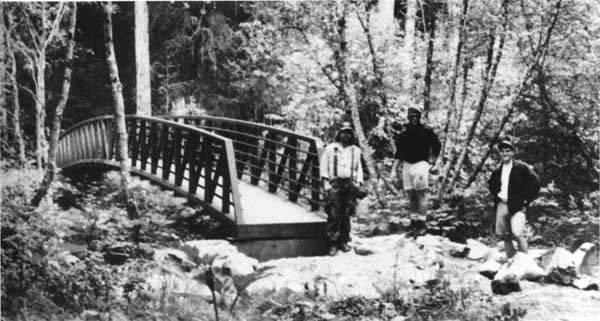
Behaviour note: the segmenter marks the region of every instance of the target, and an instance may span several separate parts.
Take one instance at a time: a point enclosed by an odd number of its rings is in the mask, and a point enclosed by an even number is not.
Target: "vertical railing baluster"
[[[319,169],[319,161],[318,156],[313,158],[311,165],[312,170],[311,173],[311,210],[315,211],[319,209],[320,193],[320,187],[321,185]],[[318,151],[316,147],[316,143],[312,141],[308,152],[318,155]]]
[[[149,149],[151,161],[151,173],[156,175],[158,163],[158,159],[160,152],[159,144],[160,142],[158,138],[159,133],[158,126],[155,122],[152,122],[151,127],[150,134],[150,138]]]
[[[128,140],[129,140],[128,144],[128,148],[129,154],[131,161],[131,166],[135,168],[137,166],[138,154],[138,139],[139,135],[137,131],[138,129],[137,119],[132,117],[128,117]]]
[[[173,150],[174,147],[172,143],[170,126],[167,124],[163,124],[161,132],[162,134],[161,144],[162,164],[162,177],[164,180],[168,180],[170,176],[171,170]]]
[[[298,198],[298,193],[296,192],[297,180],[296,181],[298,171],[297,166],[297,153],[298,145],[297,138],[294,136],[288,138],[287,144],[291,146],[290,148],[288,168],[288,184],[289,190],[288,195],[288,199],[293,202],[296,202]]]

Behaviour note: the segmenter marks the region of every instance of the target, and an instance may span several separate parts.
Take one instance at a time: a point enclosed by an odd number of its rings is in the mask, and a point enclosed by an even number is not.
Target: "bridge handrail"
[[[238,176],[240,180],[246,172],[250,178],[250,183],[257,186],[260,181],[267,183],[269,193],[274,193],[279,189],[287,191],[289,200],[296,203],[299,198],[307,200],[310,204],[312,210],[317,210],[321,207],[322,194],[319,170],[319,156],[316,138],[299,134],[290,130],[242,120],[210,116],[163,115],[158,117],[193,125],[207,130],[214,131],[226,137],[232,139],[236,157]],[[267,178],[262,177],[263,172],[267,174]],[[306,191],[309,195],[302,194],[302,190]],[[304,159],[297,154],[305,154]],[[238,130],[242,127],[247,130]]]
[[[159,118],[128,115],[126,121],[129,143],[129,154],[132,170],[139,170],[136,166],[140,161],[141,172],[147,173],[146,165],[150,165],[151,174],[157,176],[157,169],[161,168],[163,182],[183,191],[184,180],[188,183],[187,197],[196,197],[198,187],[204,189],[204,196],[201,200],[208,204],[213,202],[214,197],[221,199],[221,213],[228,214],[233,208],[233,220],[238,224],[244,224],[240,201],[233,144],[231,139],[203,129]],[[99,116],[81,122],[64,131],[60,138],[57,161],[60,167],[83,163],[118,164],[113,161],[116,142],[113,116]],[[173,173],[175,184],[168,180]],[[205,180],[200,186],[200,179]],[[175,171],[170,170],[174,167]]]

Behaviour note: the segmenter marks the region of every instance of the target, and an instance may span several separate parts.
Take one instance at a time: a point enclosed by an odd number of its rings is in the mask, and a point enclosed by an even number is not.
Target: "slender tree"
[[[65,12],[66,3],[61,3],[57,4],[56,10],[49,10],[49,6],[54,5],[44,2],[39,3],[30,3],[26,4],[22,11],[21,22],[24,29],[17,38],[15,42],[15,47],[20,54],[24,57],[30,67],[28,69],[31,75],[34,85],[34,94],[36,122],[35,126],[36,138],[36,155],[37,167],[41,169],[44,163],[47,159],[47,142],[45,130],[45,126],[46,114],[45,110],[46,98],[46,86],[45,82],[46,70],[46,57],[47,51],[50,46],[55,40],[60,29],[60,23]],[[34,23],[35,17],[39,18],[39,24]]]
[[[460,16],[460,20],[457,26],[458,31],[456,33],[456,52],[454,58],[453,74],[451,79],[450,90],[450,96],[449,105],[446,107],[447,111],[446,120],[443,131],[442,140],[442,144],[440,154],[442,157],[438,157],[438,166],[443,160],[445,154],[446,156],[446,149],[451,142],[450,136],[452,132],[450,130],[453,124],[452,120],[456,113],[457,115],[456,95],[457,80],[459,76],[459,72],[462,61],[463,50],[465,38],[467,16],[469,7],[469,0],[462,0],[462,12]]]
[[[6,64],[7,68],[3,68],[2,75],[8,77],[10,85],[12,108],[13,137],[17,146],[18,158],[19,162],[24,165],[27,161],[25,153],[25,145],[21,128],[21,122],[20,118],[21,112],[21,107],[19,97],[19,86],[17,80],[17,62],[15,54],[13,31],[16,26],[13,15],[12,9],[8,8],[7,3],[1,3],[3,12],[2,17],[3,21],[0,25],[0,31],[4,36],[5,45],[7,60]],[[6,14],[6,20],[3,19]]]
[[[452,190],[459,177],[471,143],[475,135],[476,130],[486,105],[487,99],[492,88],[496,75],[498,67],[502,58],[507,30],[508,20],[508,0],[504,0],[501,7],[502,11],[502,28],[500,31],[497,50],[494,50],[496,41],[497,33],[493,26],[488,35],[488,44],[486,64],[485,70],[483,76],[483,83],[477,105],[476,111],[468,131],[466,139],[463,143],[453,171],[454,175],[446,186],[449,178],[448,172],[443,178],[440,188],[439,196],[443,196],[446,191]]]
[[[136,76],[136,115],[151,116],[151,94],[150,71],[149,37],[148,26],[148,6],[146,1],[135,1],[135,30]]]
[[[41,201],[46,194],[50,186],[54,180],[58,169],[56,163],[58,142],[61,128],[64,110],[69,97],[72,69],[73,71],[73,55],[75,43],[75,32],[77,12],[77,2],[72,2],[70,7],[69,22],[67,29],[67,49],[65,55],[65,63],[62,87],[59,101],[55,109],[50,136],[50,140],[48,156],[44,178],[41,185],[38,189],[32,201],[32,205],[38,206]]]
[[[415,34],[415,21],[417,9],[417,0],[407,0],[406,3],[407,8],[406,13],[404,29],[403,58],[402,76],[402,86],[403,92],[408,93],[412,87],[414,68],[414,56]]]
[[[524,93],[526,93],[531,85],[530,83],[536,71],[542,70],[544,65],[545,59],[550,46],[550,40],[553,34],[558,18],[561,13],[561,0],[557,0],[555,9],[548,27],[544,33],[540,33],[540,39],[544,40],[535,42],[530,39],[530,43],[537,43],[537,46],[531,47],[531,54],[533,58],[522,80],[517,93],[512,100],[511,104],[506,113],[501,120],[498,128],[492,137],[488,145],[486,152],[475,167],[475,169],[471,174],[467,181],[467,188],[474,182],[491,153],[495,145],[502,133],[507,123],[509,122],[515,111],[522,101]],[[540,88],[543,97],[543,84]],[[526,29],[530,25],[526,22]],[[532,30],[528,30],[530,36]],[[588,162],[588,168],[590,163]]]
[[[435,38],[436,20],[436,14],[435,5],[434,1],[428,0],[428,9],[426,13],[424,12],[421,14],[427,15],[425,20],[426,22],[426,28],[428,43],[426,58],[426,69],[424,79],[423,104],[423,118],[426,122],[430,111],[431,105],[431,80],[434,68],[433,63],[434,42]]]
[[[103,6],[105,17],[103,28],[107,63],[115,114],[114,120],[117,138],[116,155],[116,160],[120,163],[122,186],[126,198],[128,215],[132,219],[138,218],[138,212],[136,203],[130,187],[130,181],[129,166],[130,162],[128,152],[128,136],[126,126],[124,101],[122,91],[122,85],[120,81],[114,46],[112,17],[113,7],[112,2],[105,2]]]

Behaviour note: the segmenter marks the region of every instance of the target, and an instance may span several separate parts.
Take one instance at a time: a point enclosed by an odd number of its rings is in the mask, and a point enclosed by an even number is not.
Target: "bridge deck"
[[[323,237],[325,232],[326,214],[321,211],[310,211],[310,205],[294,203],[273,193],[269,193],[262,189],[244,180],[239,180],[238,188],[240,193],[243,223],[236,226],[235,236],[239,239],[296,238]],[[175,186],[174,181],[175,166],[173,164],[169,178],[166,182],[172,190],[188,191],[189,170],[186,169],[181,187]],[[148,172],[142,169],[139,160],[131,170],[146,177]],[[159,178],[163,177],[163,168],[162,161],[159,161],[154,177]],[[195,196],[198,200],[204,200],[203,189],[199,188]],[[215,198],[212,203],[214,208],[221,208],[221,202],[219,198]],[[233,214],[226,214],[230,220],[235,221]],[[199,186],[205,186],[201,177]]]

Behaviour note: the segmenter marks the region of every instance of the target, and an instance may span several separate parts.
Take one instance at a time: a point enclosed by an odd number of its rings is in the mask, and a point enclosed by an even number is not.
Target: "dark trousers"
[[[356,187],[350,178],[344,178],[340,179],[334,179],[330,181],[331,189],[326,192],[325,199],[325,210],[328,216],[327,223],[327,237],[330,245],[341,245],[350,241],[350,217],[356,213],[356,208],[357,204],[355,191]]]

